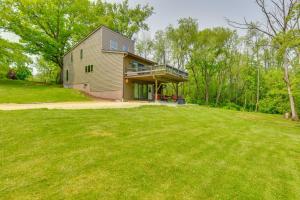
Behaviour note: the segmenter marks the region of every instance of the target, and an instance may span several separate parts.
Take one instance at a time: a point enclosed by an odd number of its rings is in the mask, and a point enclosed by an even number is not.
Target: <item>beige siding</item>
[[[123,55],[121,54],[105,53],[100,53],[100,54],[94,65],[94,72],[90,73],[89,80],[90,83],[94,83],[96,84],[91,84],[91,91],[97,92],[110,91],[114,91],[118,90],[119,91],[123,89]]]
[[[110,40],[113,40],[117,41],[118,45],[118,51],[123,51],[123,45],[126,45],[128,48],[128,52],[133,53],[134,53],[134,41],[127,38],[118,33],[114,32],[111,30],[105,27],[103,27],[101,28],[102,34],[102,49],[105,50],[111,50],[110,47]]]
[[[123,54],[106,53],[102,52],[102,47],[101,43],[102,37],[102,28],[101,28],[77,46],[72,51],[65,55],[64,60],[64,73],[67,69],[69,72],[69,80],[67,83],[64,75],[64,83],[65,87],[70,87],[85,91],[95,96],[111,99],[117,99],[121,100],[123,95]],[[84,67],[88,65],[93,65],[93,72],[86,73]],[[80,52],[81,48],[83,51],[83,59],[80,58]],[[71,54],[73,54],[73,62],[71,62]]]
[[[134,81],[133,81],[129,79],[128,79],[126,84],[126,80],[124,80],[124,100],[133,100],[134,98]]]

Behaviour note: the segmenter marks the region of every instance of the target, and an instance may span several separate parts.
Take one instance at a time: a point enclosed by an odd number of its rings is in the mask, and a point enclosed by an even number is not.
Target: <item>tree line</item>
[[[178,20],[177,26],[170,25],[164,30],[157,31],[153,39],[149,38],[142,39],[137,42],[137,52],[142,56],[153,59],[162,64],[170,64],[180,69],[186,69],[189,73],[189,81],[180,88],[189,102],[214,106],[221,106],[235,109],[271,113],[290,113],[292,119],[298,120],[297,110],[300,110],[300,40],[299,20],[300,12],[299,1],[293,0],[288,1],[282,0],[256,0],[257,5],[265,16],[265,21],[259,22],[248,22],[246,19],[243,23],[227,20],[232,27],[246,30],[246,36],[239,36],[235,30],[221,27],[200,30],[196,19],[186,18]]]

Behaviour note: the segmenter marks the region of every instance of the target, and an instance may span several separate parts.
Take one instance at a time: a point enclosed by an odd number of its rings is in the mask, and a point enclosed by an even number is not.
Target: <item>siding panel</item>
[[[70,87],[82,90],[96,96],[105,98],[116,99],[122,100],[123,88],[123,54],[105,53],[102,50],[102,46],[101,42],[103,41],[102,34],[103,27],[101,28],[76,47],[64,57],[64,71],[68,69],[69,71],[69,79],[68,83],[64,78],[64,83],[65,87]],[[93,65],[93,72],[86,73],[84,67],[88,65]],[[83,49],[83,57],[84,58],[80,59],[80,50]],[[73,64],[71,61],[71,52],[73,55]]]

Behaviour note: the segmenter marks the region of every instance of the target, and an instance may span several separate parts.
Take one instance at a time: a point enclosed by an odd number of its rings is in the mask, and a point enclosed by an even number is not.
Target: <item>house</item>
[[[63,81],[64,87],[77,89],[85,92],[93,96],[107,99],[111,99],[123,101],[134,100],[157,100],[163,97],[163,85],[170,82],[178,84],[187,80],[188,76],[186,72],[177,69],[168,65],[159,65],[152,61],[136,55],[134,49],[134,41],[117,32],[111,30],[105,26],[101,26],[94,31],[70,49],[64,56]]]

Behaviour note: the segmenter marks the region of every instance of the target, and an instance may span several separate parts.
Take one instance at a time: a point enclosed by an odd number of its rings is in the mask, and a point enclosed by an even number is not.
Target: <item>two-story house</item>
[[[63,82],[65,87],[77,89],[85,92],[93,96],[108,99],[112,99],[124,101],[131,100],[156,100],[160,98],[163,93],[163,89],[162,84],[172,82],[177,83],[182,82],[187,80],[188,73],[167,65],[158,65],[154,62],[146,59],[134,54],[134,41],[119,33],[115,32],[104,26],[101,26],[71,48],[64,56],[64,77]]]

